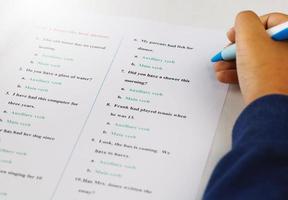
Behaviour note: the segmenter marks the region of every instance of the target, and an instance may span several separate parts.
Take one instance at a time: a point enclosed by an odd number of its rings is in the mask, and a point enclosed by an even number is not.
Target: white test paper
[[[61,19],[37,22],[36,26],[23,26],[7,36],[6,44],[0,48],[0,109],[1,113],[0,132],[0,199],[10,200],[27,199],[56,200],[71,199],[95,199],[110,200],[114,199],[161,200],[190,200],[195,198],[227,91],[227,87],[217,82],[214,77],[210,58],[224,42],[222,34],[216,31],[169,25],[137,20],[107,18],[106,17],[84,18],[75,20]]]

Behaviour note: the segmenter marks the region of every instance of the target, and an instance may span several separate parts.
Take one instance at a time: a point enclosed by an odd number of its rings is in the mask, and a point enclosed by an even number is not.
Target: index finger
[[[261,22],[262,22],[265,27],[265,29],[268,29],[275,26],[288,21],[288,15],[281,13],[269,13],[271,14],[267,14],[260,17]]]

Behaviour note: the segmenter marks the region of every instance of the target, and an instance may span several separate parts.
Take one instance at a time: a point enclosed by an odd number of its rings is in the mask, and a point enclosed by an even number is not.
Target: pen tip
[[[221,53],[221,52],[217,53],[211,60],[211,62],[219,62],[217,61],[223,60]]]

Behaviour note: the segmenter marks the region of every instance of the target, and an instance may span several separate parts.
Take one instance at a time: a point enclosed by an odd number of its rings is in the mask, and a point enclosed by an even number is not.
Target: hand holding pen
[[[288,95],[288,41],[276,41],[271,32],[267,34],[266,30],[288,21],[288,16],[280,13],[273,13],[259,17],[254,13],[250,11],[244,11],[237,15],[234,27],[227,33],[228,38],[231,42],[236,44],[235,48],[236,56],[236,62],[231,55],[227,62],[222,60],[215,63],[214,68],[215,66],[216,75],[218,80],[225,83],[239,83],[240,87],[245,103],[248,104],[260,97],[271,94],[284,94]],[[278,28],[274,28],[274,35],[278,36],[278,40],[283,40],[287,39],[288,33],[285,28],[288,23],[286,23],[281,30]],[[218,60],[216,54],[216,59],[214,56],[214,61]]]

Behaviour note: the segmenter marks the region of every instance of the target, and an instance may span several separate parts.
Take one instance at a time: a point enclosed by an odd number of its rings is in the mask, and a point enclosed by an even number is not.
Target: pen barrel
[[[276,41],[288,40],[288,28],[285,29],[277,33],[272,36],[272,39]]]
[[[236,57],[236,46],[237,45],[233,44],[229,46],[224,49],[221,53],[222,58],[225,60],[234,60]]]

